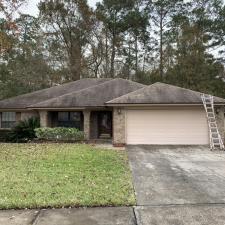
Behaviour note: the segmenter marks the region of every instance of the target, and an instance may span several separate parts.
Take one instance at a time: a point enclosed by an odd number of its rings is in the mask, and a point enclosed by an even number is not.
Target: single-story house
[[[134,144],[175,145],[208,145],[210,141],[209,136],[209,131],[206,113],[201,98],[201,93],[194,91],[162,83],[156,83],[148,86],[120,78],[116,79],[96,79],[88,78],[23,95],[0,101],[0,129],[11,129],[18,121],[33,117],[40,117],[41,127],[75,127],[84,131],[86,140],[110,139],[115,145]],[[225,99],[214,97],[215,109],[218,128],[223,139],[224,137],[224,113]]]

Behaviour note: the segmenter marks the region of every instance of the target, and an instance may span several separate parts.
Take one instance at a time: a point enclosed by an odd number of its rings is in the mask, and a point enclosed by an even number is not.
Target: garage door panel
[[[199,108],[199,109],[167,110],[127,110],[126,120],[126,134],[127,144],[183,144],[187,145],[204,144],[209,144],[208,135],[208,128],[205,113],[203,109]]]

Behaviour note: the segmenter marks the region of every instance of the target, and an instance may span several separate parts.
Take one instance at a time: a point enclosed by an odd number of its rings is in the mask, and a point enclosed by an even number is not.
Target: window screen
[[[16,120],[16,113],[14,112],[2,112],[1,123],[1,127],[4,128],[11,128],[15,126]]]
[[[68,121],[69,121],[69,112],[58,112],[58,121],[64,122],[65,120],[65,122]]]
[[[70,112],[70,119],[71,121],[80,122],[81,120],[81,112]]]
[[[78,111],[76,112],[58,112],[58,127],[72,127],[77,128],[81,130],[83,129],[83,123],[82,116],[82,112],[78,112]]]

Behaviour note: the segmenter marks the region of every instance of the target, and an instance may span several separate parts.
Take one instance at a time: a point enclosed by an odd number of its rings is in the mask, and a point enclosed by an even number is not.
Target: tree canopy
[[[20,11],[20,7],[25,4],[26,0],[1,0],[0,5],[1,16],[0,21],[0,99],[79,79],[86,77],[120,77],[147,84],[160,81],[203,92],[225,97],[225,73],[224,69],[225,55],[225,7],[222,0],[134,0],[103,0],[97,3],[95,9],[91,8],[85,0],[41,0],[38,6],[39,10],[38,17],[24,14]]]

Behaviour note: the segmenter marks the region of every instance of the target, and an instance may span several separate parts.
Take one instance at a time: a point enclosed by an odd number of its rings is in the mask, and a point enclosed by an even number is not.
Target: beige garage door
[[[166,144],[175,145],[181,144],[186,145],[204,145],[209,143],[208,133],[208,129],[206,117],[204,109],[198,108],[184,109],[166,109],[144,110],[127,110],[126,115],[126,140],[127,144],[151,144],[168,145]]]

